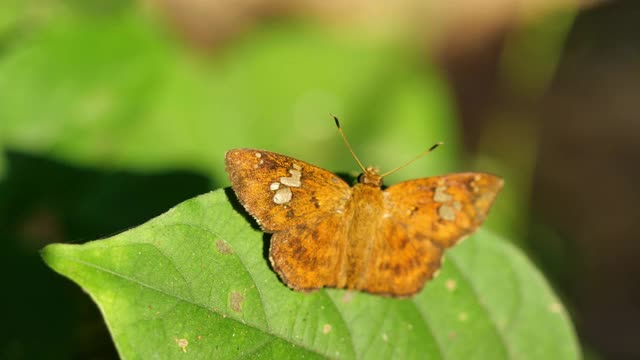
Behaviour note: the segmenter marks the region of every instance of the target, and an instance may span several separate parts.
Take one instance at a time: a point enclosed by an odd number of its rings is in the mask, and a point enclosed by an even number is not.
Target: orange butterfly
[[[233,190],[244,207],[258,222],[264,231],[272,234],[269,256],[274,269],[288,286],[298,291],[308,291],[324,287],[355,289],[376,294],[395,296],[410,296],[421,290],[427,280],[431,279],[440,267],[443,251],[477,229],[484,220],[497,194],[503,185],[501,178],[486,173],[462,173],[405,181],[382,190],[382,178],[405,165],[384,174],[371,167],[364,168],[353,152],[335,118],[336,124],[346,144],[363,171],[353,188],[333,173],[302,161],[272,152],[253,149],[236,149],[228,151],[225,159]],[[435,149],[436,144],[420,156]]]

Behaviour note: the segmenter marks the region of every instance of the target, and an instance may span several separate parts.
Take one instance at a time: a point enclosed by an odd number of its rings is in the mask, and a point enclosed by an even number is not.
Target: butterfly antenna
[[[367,171],[354,152],[347,139],[341,127],[338,119],[336,115],[331,114],[331,115],[334,119],[339,132],[343,139],[348,149],[359,166],[362,169],[363,173]]]
[[[405,167],[419,159],[434,150],[439,146],[445,144],[442,142],[437,142],[428,149],[423,152],[413,159],[391,170],[380,175],[382,177],[384,177],[393,173]]]

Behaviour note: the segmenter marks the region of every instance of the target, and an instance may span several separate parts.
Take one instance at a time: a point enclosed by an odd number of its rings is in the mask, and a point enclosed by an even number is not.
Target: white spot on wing
[[[300,179],[299,178],[289,177],[281,177],[280,179],[280,183],[282,183],[284,185],[292,187],[300,187],[301,185]]]
[[[444,186],[438,186],[435,190],[434,196],[433,197],[434,201],[442,203],[447,202],[453,199],[453,196],[444,192],[448,189]]]
[[[290,188],[289,187],[285,187],[277,190],[273,198],[274,203],[279,204],[284,204],[288,203],[291,199],[292,197],[292,193]]]
[[[287,177],[281,177],[279,182],[274,182],[270,184],[269,189],[276,192],[273,198],[274,203],[279,204],[286,204],[291,200],[292,196],[292,192],[290,187],[301,187],[301,166],[297,164],[292,164],[293,169],[288,169],[291,176]],[[264,160],[260,160],[261,165]],[[255,164],[254,167],[258,167]],[[285,187],[281,187],[282,184]]]
[[[301,185],[301,168],[298,164],[293,164],[293,169],[290,169],[289,172],[292,175],[288,177],[281,177],[280,179],[280,183],[287,186],[296,187],[300,187]]]
[[[438,215],[443,219],[448,221],[452,221],[455,220],[456,214],[456,210],[451,206],[447,204],[442,204],[438,210]]]

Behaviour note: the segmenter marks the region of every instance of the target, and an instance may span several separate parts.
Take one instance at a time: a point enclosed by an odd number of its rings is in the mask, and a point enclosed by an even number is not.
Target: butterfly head
[[[438,142],[422,153],[415,158],[393,169],[382,174],[380,174],[378,169],[370,166],[365,168],[362,163],[358,158],[347,140],[347,139],[343,132],[338,119],[335,115],[332,115],[339,132],[348,149],[359,166],[363,171],[358,178],[358,183],[378,187],[382,187],[382,178],[403,168],[432,151],[439,146],[443,144],[442,142]]]
[[[361,184],[369,185],[377,187],[382,187],[382,181],[383,177],[379,173],[379,169],[371,166],[365,168],[363,173],[358,176],[358,182]]]

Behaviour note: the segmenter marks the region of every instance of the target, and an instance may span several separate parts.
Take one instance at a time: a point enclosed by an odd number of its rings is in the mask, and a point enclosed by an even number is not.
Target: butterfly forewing
[[[339,212],[349,198],[351,190],[348,184],[330,172],[296,159],[268,151],[251,149],[235,149],[227,152],[225,159],[226,165],[226,170],[229,174],[232,186],[239,200],[249,213],[254,216],[264,230],[268,232],[274,232],[303,223],[307,225],[330,213]]]
[[[392,186],[384,191],[388,194],[385,206],[388,213],[389,219],[401,219],[411,239],[418,239],[425,238],[433,242],[440,248],[447,248],[452,246],[462,237],[476,230],[483,222],[498,192],[502,188],[503,180],[493,175],[482,173],[460,173],[407,181]]]

